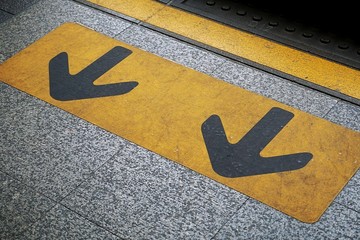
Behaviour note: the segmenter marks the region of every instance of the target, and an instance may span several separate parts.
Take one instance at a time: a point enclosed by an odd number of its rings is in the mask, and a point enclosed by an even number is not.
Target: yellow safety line
[[[118,12],[131,17],[137,19],[141,21],[145,21],[162,9],[166,7],[166,5],[155,1],[146,1],[142,0],[138,1],[133,0],[110,0],[112,1],[106,0],[89,0],[91,1],[88,1],[93,3]]]
[[[153,0],[89,0],[89,1],[124,14],[138,19],[155,26],[210,46],[268,67],[326,88],[360,100],[360,71],[351,68],[325,59],[251,34],[245,32],[187,12],[159,3]]]

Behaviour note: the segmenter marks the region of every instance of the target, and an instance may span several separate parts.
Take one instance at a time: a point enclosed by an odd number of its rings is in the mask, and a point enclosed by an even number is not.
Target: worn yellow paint
[[[348,129],[230,84],[128,45],[74,23],[67,23],[56,29],[0,65],[0,78],[4,82],[54,105],[109,131],[241,192],[304,222],[316,222],[360,166],[360,133]],[[262,152],[262,156],[273,156],[303,152],[311,152],[314,157],[305,168],[294,171],[236,178],[226,178],[215,173],[211,166],[201,131],[201,125],[210,116],[217,113],[222,119],[229,141],[235,143],[259,121],[272,107],[278,107],[294,113],[295,116]],[[136,81],[140,84],[133,90],[125,95],[70,101],[57,101],[49,95],[49,61],[60,52],[68,52],[71,73],[76,74],[115,46],[121,46],[133,51],[133,53],[98,79],[94,84],[105,84],[119,82]]]
[[[141,1],[129,0],[93,0],[88,1],[96,4],[129,16],[137,19],[142,21],[146,21],[149,18],[155,14],[160,10],[165,7],[165,5],[161,3],[154,1],[147,1],[139,0]]]
[[[142,10],[144,14],[151,11],[152,15],[147,20],[139,19],[158,27],[221,50],[241,57],[262,65],[269,67],[312,83],[318,85],[354,98],[360,99],[360,71],[295,49],[224,25],[169,6],[160,8],[158,3],[153,0],[88,0],[102,6],[136,18]],[[132,8],[114,8],[113,4],[125,4],[131,2]],[[138,5],[137,9],[134,5]]]

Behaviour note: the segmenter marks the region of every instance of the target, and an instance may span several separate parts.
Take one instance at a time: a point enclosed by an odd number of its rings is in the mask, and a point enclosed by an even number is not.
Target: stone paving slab
[[[88,218],[119,236],[126,239],[210,239],[244,203],[247,197],[243,195],[175,163],[159,156],[133,144],[127,144],[126,148],[122,149],[114,158],[96,171],[91,179],[77,188],[75,192],[67,197],[62,204]]]
[[[31,6],[39,1],[40,0],[0,0],[0,9],[12,14],[15,15],[25,10]]]
[[[29,226],[38,220],[48,211],[55,206],[55,202],[39,193],[34,191],[19,181],[8,175],[0,171],[0,239],[14,239]]]
[[[119,237],[89,221],[81,216],[73,212],[61,205],[57,205],[42,218],[25,231],[18,239],[23,239],[21,240],[30,239],[57,239],[59,240],[78,239],[121,240]]]
[[[24,183],[43,193],[47,196],[57,201],[63,198],[93,171],[113,156],[121,148],[123,143],[118,137],[90,124],[48,104],[32,97],[5,84],[1,83],[0,114],[3,118],[0,123],[2,136],[0,142],[1,170],[15,177]]]
[[[227,225],[217,233],[213,239],[269,239],[304,239],[308,240],[317,239],[357,239],[360,235],[360,213],[351,210],[339,204],[334,203],[323,216],[321,220],[314,224],[304,224],[282,214],[254,200],[249,199],[244,205]]]

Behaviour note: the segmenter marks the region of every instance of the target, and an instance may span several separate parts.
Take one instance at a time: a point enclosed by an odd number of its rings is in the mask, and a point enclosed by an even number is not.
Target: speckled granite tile
[[[150,52],[188,67],[205,73],[211,73],[224,62],[224,58],[221,57],[209,52],[179,41],[170,37],[148,29],[134,25],[116,36],[116,38],[127,43],[140,48],[146,51]]]
[[[16,237],[30,225],[40,218],[46,212],[56,205],[53,201],[27,187],[3,172],[0,172],[0,239],[16,239]]]
[[[360,235],[360,213],[354,211],[336,203],[332,204],[319,221],[313,224],[307,224],[300,222],[269,207],[254,200],[249,199],[245,204],[223,228],[213,238],[217,240],[224,239],[230,240],[231,239],[290,239],[302,239],[306,240],[331,239],[335,240],[346,239],[357,239]]]
[[[111,158],[124,144],[120,138],[53,106],[32,97],[0,82],[0,114],[2,118],[0,122],[1,135],[0,144],[0,165],[1,169],[39,191],[56,200],[60,199],[75,187],[92,171]]]
[[[60,239],[69,240],[82,239],[87,240],[91,239],[112,240],[120,240],[120,238],[114,235],[110,232],[98,226],[79,215],[60,205],[55,206],[48,214],[29,228],[19,239],[53,239],[62,240]]]
[[[89,180],[78,187],[75,192],[63,200],[63,204],[114,233],[123,238],[129,239],[209,239],[229,218],[238,209],[247,198],[243,195],[209,179],[178,164],[159,156],[133,144],[127,144],[125,148],[120,151],[115,158],[103,165]]]
[[[360,212],[360,171],[358,171],[347,184],[337,197],[335,201],[348,207],[356,211]]]
[[[5,61],[5,57],[1,52],[0,55],[0,64]]]
[[[54,0],[50,1],[44,0],[40,0],[39,2],[28,9],[5,22],[1,25],[0,38],[0,52],[7,58],[8,58],[60,25],[65,22],[76,22],[91,28],[97,31],[113,37],[131,25],[130,23],[119,18],[113,17],[100,11],[90,8],[69,0]]]
[[[13,16],[13,15],[1,10],[0,8],[0,24]]]
[[[343,101],[339,101],[328,113],[324,118],[335,123],[339,124],[354,130],[360,132],[360,107]]]
[[[338,100],[322,93],[311,90],[289,81],[247,66],[240,63],[236,63],[228,60],[212,74],[218,78],[251,91],[285,104],[320,117],[324,115],[336,104]]]
[[[0,9],[4,10],[13,14],[17,14],[29,7],[35,3],[39,1],[40,0],[0,0]]]

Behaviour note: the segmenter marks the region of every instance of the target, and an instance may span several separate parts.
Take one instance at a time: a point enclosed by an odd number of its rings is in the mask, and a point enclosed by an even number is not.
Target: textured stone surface
[[[77,214],[60,205],[55,206],[48,214],[26,231],[24,233],[19,239],[62,239],[66,240],[71,239],[90,239],[113,240],[121,240],[110,232],[98,226]]]
[[[91,179],[77,188],[77,190],[63,201],[66,206],[120,236],[126,239],[209,239],[228,221],[230,216],[235,213],[246,199],[245,196],[179,165],[134,145],[130,144],[120,151],[117,156],[99,169]]]
[[[8,12],[13,14],[17,14],[33,5],[34,4],[40,0],[0,0],[0,9]]]
[[[339,100],[326,95],[309,89],[281,78],[247,66],[240,63],[236,63],[232,61],[226,61],[223,65],[216,70],[213,75],[218,78],[253,92],[264,96],[293,107],[320,117],[324,116],[337,102]]]
[[[122,145],[121,139],[64,111],[32,97],[0,82],[0,114],[2,118],[0,122],[1,135],[0,142],[0,166],[3,171],[15,177],[30,186],[56,200],[60,199],[79,184],[90,173],[113,156]]]
[[[114,36],[122,31],[131,25],[129,22],[123,20],[79,4],[73,1],[65,0],[52,0],[50,1],[42,0],[27,10],[17,15],[16,18],[12,18],[2,24],[1,23],[0,40],[0,51],[7,59],[33,42],[63,23],[68,22],[76,22],[110,36]]]
[[[15,179],[0,171],[0,239],[16,239],[17,236],[28,227],[37,220],[56,204],[48,198],[34,191],[30,188],[25,186]]]
[[[7,12],[3,11],[0,9],[0,24],[13,16],[13,15]]]
[[[357,239],[360,235],[360,213],[356,212],[336,203],[329,208],[319,221],[313,224],[305,224],[283,214],[254,200],[248,200],[243,207],[235,215],[232,220],[225,225],[216,235],[214,239],[301,239],[353,239]]]
[[[360,172],[358,169],[358,171],[354,176],[347,184],[343,190],[340,193],[335,200],[337,202],[354,210],[358,212],[360,212]]]
[[[170,60],[205,73],[210,73],[223,64],[224,59],[214,54],[189,45],[176,40],[170,37],[148,29],[137,26],[132,26],[116,36],[116,38],[127,43]]]
[[[0,53],[0,64],[5,61],[5,56],[4,55]]]
[[[360,132],[360,107],[343,101],[339,101],[327,114],[324,118],[328,120],[354,130]]]

